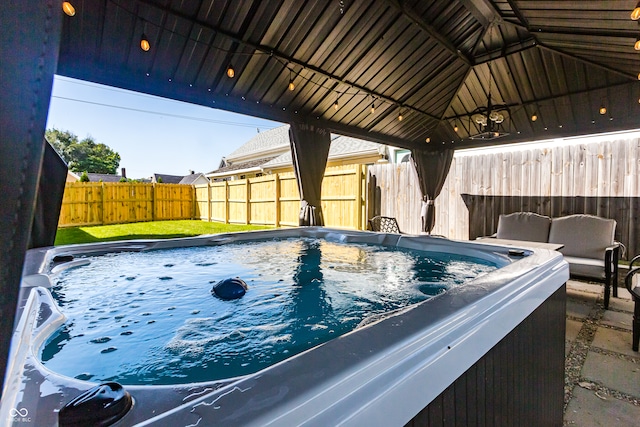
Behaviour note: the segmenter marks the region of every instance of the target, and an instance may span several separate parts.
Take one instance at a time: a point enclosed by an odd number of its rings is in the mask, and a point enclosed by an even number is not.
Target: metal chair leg
[[[634,351],[638,351],[640,338],[640,299],[634,298],[635,302],[634,306],[633,325],[632,324],[633,334],[632,348]]]
[[[604,286],[604,308],[608,310],[610,297],[611,291],[611,287],[610,283],[606,282]]]

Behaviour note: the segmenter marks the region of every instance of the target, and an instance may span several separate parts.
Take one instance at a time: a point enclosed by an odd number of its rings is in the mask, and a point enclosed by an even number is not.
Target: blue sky
[[[54,84],[46,129],[53,128],[70,131],[82,139],[90,135],[99,143],[104,143],[120,154],[121,158],[120,168],[124,167],[129,178],[149,177],[153,173],[185,175],[191,170],[206,173],[217,168],[222,157],[229,154],[256,134],[258,128],[263,131],[281,125],[276,122],[171,100],[63,77],[55,76]]]

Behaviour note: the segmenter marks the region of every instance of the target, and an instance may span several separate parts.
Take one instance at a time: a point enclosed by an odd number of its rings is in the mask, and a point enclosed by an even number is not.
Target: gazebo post
[[[0,208],[0,369],[3,387],[18,298],[22,269],[31,233],[38,185],[45,146],[44,135],[54,75],[57,64],[62,22],[62,10],[58,1],[43,1],[27,2],[11,0],[3,3],[0,24],[4,34],[0,38],[0,60],[2,71],[0,82],[0,168],[2,172],[0,191],[3,198]]]

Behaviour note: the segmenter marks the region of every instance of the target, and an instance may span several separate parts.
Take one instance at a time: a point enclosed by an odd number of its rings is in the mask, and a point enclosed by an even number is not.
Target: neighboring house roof
[[[161,179],[161,183],[168,184],[182,184],[191,185],[199,181],[202,183],[210,181],[203,173],[192,173],[182,176],[163,174],[154,173],[151,178],[150,182],[158,183],[158,180]]]
[[[79,181],[80,177],[78,174],[69,170],[67,172],[66,182],[75,182]]]
[[[328,156],[328,161],[336,160],[357,155],[363,155],[379,153],[381,148],[385,148],[383,144],[373,142],[346,136],[338,136],[332,140]],[[261,165],[263,169],[267,169],[283,167],[292,165],[292,157],[291,150]]]
[[[195,183],[197,181],[202,179],[207,181],[208,183],[209,179],[202,173],[192,173],[187,175],[183,176],[179,183],[180,184],[186,184],[190,185]]]
[[[170,175],[166,174],[160,174],[154,173],[152,176],[151,181],[154,182],[159,182],[159,179],[161,179],[162,183],[169,184],[178,184],[183,178],[183,176]]]
[[[222,167],[207,174],[210,175],[222,174],[234,171],[255,169],[259,170],[261,166],[270,161],[276,158],[276,156],[272,156],[266,158],[237,163]]]
[[[87,173],[90,182],[119,182],[122,177],[122,176],[114,174],[109,174],[91,173]],[[82,174],[83,173],[78,174],[81,176]]]
[[[281,151],[290,149],[289,134],[289,125],[286,125],[265,131],[259,133],[226,157],[227,164],[232,164],[236,162],[255,160],[256,154],[263,153],[268,153],[276,150],[278,155]]]
[[[259,172],[277,168],[290,167],[292,163],[292,157],[289,139],[289,124],[260,133],[225,158],[224,157],[220,168],[206,174],[210,177],[222,177],[234,175],[234,172]],[[386,146],[375,142],[344,136],[333,136],[328,157],[328,162],[351,158],[356,159],[381,154],[386,154]]]

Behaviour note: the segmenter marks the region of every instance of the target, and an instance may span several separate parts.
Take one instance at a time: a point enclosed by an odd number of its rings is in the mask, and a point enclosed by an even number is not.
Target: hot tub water
[[[390,312],[418,303],[451,287],[495,269],[490,262],[460,255],[444,254],[361,244],[345,244],[310,238],[250,242],[217,246],[195,247],[88,257],[90,265],[64,270],[57,276],[52,292],[67,317],[66,323],[48,341],[40,353],[43,362],[50,370],[80,379],[95,381],[117,381],[124,384],[173,384],[209,381],[249,374],[355,329]],[[210,295],[212,284],[224,278],[238,276],[248,283],[249,289],[239,300],[224,301]]]

